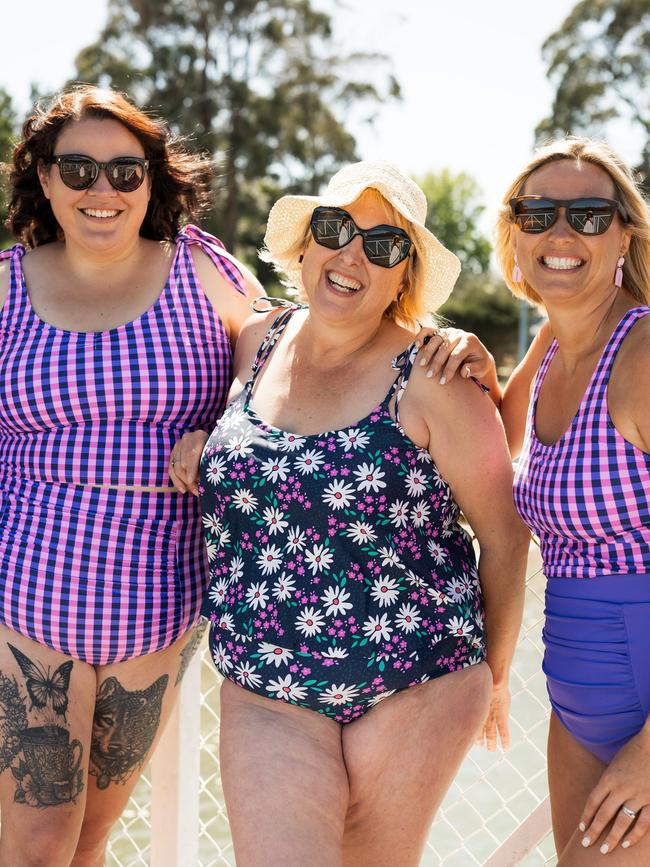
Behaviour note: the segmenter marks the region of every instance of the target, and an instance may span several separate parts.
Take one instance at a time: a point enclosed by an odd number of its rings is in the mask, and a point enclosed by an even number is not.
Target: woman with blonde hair
[[[520,622],[527,535],[514,512],[510,490],[512,476],[504,435],[493,404],[475,383],[458,379],[432,396],[424,368],[415,365],[415,318],[443,303],[453,286],[460,263],[425,227],[426,201],[421,189],[391,164],[361,162],[340,170],[321,197],[283,196],[270,211],[265,254],[299,291],[302,302],[254,316],[243,329],[238,345],[230,404],[202,453],[200,491],[212,578],[204,613],[211,619],[210,644],[213,660],[225,679],[221,692],[221,773],[238,864],[418,865],[431,821],[465,753],[480,730],[491,748],[508,737],[508,672]],[[184,488],[194,483],[189,436],[180,446],[172,478]],[[478,571],[469,538],[458,522],[460,506],[478,537],[481,551]]]
[[[506,281],[514,293],[543,308],[549,319],[502,393],[501,410],[513,457],[519,456],[514,489],[517,510],[539,539],[547,581],[544,666],[552,708],[548,748],[549,778],[554,832],[560,867],[586,867],[600,862],[600,852],[613,864],[646,866],[650,861],[650,701],[650,406],[650,219],[646,203],[630,169],[603,143],[573,136],[542,148],[508,188],[497,226],[497,254]],[[472,366],[478,372],[490,362],[486,355]]]

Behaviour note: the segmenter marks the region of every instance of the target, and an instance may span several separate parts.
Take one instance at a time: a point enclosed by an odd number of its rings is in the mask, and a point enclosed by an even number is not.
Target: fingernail
[[[427,362],[427,360],[424,356],[419,362],[420,366],[424,366]]]
[[[590,838],[585,836],[581,841],[581,845],[586,848],[590,845],[591,841],[590,842]]]
[[[629,848],[631,844],[630,845],[630,841],[626,840],[621,845],[622,848]]]
[[[426,378],[432,378],[433,376],[433,372],[432,370],[428,370],[426,374]]]
[[[580,822],[579,826],[578,824],[578,829],[581,831],[586,831],[587,829],[587,827],[584,822]]]
[[[600,853],[604,855],[608,853],[609,852],[609,848],[608,844],[604,843],[600,848]]]
[[[439,384],[444,385],[446,382],[446,378],[443,374],[443,376],[441,376],[439,380]]]

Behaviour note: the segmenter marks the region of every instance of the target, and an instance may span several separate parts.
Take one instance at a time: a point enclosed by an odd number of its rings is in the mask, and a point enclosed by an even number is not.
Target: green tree
[[[6,165],[10,159],[17,129],[17,116],[10,96],[6,90],[0,87],[0,164]],[[10,241],[9,233],[5,229],[5,221],[7,217],[8,200],[7,189],[7,179],[4,171],[0,185],[0,247],[5,247]]]
[[[650,179],[650,0],[580,0],[558,30],[549,36],[542,47],[543,56],[548,66],[548,74],[556,89],[551,114],[537,126],[536,135],[538,140],[567,132],[603,136],[613,120],[621,119],[639,132],[642,142],[638,169],[646,179]]]
[[[458,256],[461,262],[461,274],[450,298],[440,310],[439,315],[449,323],[477,334],[494,352],[498,365],[509,364],[516,352],[518,310],[517,303],[501,279],[491,269],[491,244],[479,229],[479,221],[485,209],[480,199],[481,192],[474,179],[466,173],[455,174],[446,169],[436,174],[430,173],[417,180],[427,196],[428,206],[426,225],[444,245]]]
[[[389,74],[380,89],[364,77],[356,80],[349,73],[353,68],[357,76],[385,61],[383,55],[360,53],[343,59],[333,42],[330,16],[315,9],[309,0],[109,0],[108,22],[96,42],[81,51],[77,59],[78,79],[112,85],[130,92],[140,105],[155,108],[180,132],[191,135],[198,145],[215,156],[219,168],[214,211],[210,225],[228,245],[253,264],[270,204],[282,191],[316,193],[339,165],[356,157],[355,139],[344,125],[345,112],[365,101],[374,104],[399,95],[399,87]]]

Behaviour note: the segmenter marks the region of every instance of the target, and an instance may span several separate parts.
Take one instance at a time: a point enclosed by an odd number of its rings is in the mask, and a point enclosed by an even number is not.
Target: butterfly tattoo
[[[65,719],[68,705],[68,691],[71,671],[73,666],[72,660],[66,662],[61,665],[50,675],[50,667],[48,666],[46,671],[42,665],[29,659],[24,653],[8,643],[9,647],[26,679],[26,688],[32,703],[30,709],[37,708],[45,708],[49,700],[55,712]]]

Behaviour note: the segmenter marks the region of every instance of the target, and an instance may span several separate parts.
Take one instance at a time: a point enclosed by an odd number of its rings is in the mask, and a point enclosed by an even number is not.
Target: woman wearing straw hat
[[[494,748],[498,732],[504,745],[508,737],[508,672],[521,618],[527,535],[514,512],[511,494],[512,474],[504,436],[494,405],[477,384],[459,378],[432,393],[424,368],[413,365],[415,320],[448,298],[460,263],[424,226],[426,197],[414,183],[391,164],[361,162],[339,171],[322,197],[284,196],[269,215],[264,257],[286,275],[308,306],[292,304],[253,317],[240,333],[230,404],[206,445],[201,462],[200,492],[212,580],[204,612],[211,620],[211,653],[225,679],[221,694],[221,772],[238,864],[417,865],[432,818],[476,734]],[[195,477],[181,446],[173,477],[178,485],[190,487]],[[457,522],[461,507],[482,546],[478,570],[469,537]]]

